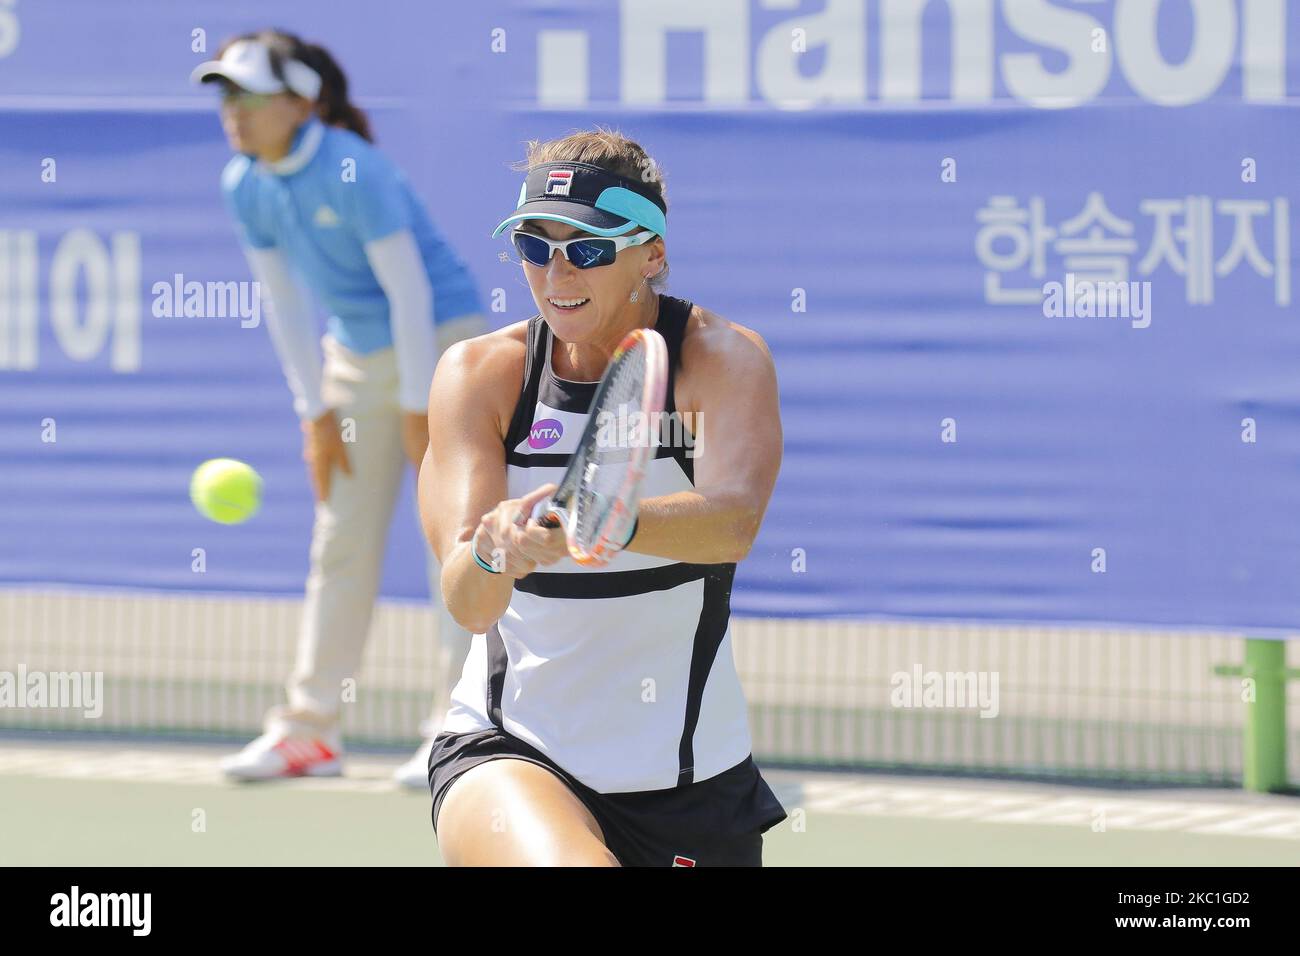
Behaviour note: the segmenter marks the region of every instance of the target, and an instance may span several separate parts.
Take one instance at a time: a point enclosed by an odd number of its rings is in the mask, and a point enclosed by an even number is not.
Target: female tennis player
[[[266,30],[225,42],[217,59],[196,67],[191,79],[221,86],[221,124],[236,155],[223,171],[222,188],[254,276],[270,303],[267,324],[302,423],[305,452],[316,500],[310,573],[294,671],[287,685],[288,704],[269,713],[264,734],[222,765],[228,776],[247,779],[340,774],[342,745],[338,724],[344,682],[357,674],[375,600],[387,534],[402,477],[404,456],[418,468],[427,450],[427,398],[438,349],[486,330],[472,278],[435,228],[400,170],[372,145],[367,119],[348,99],[347,79],[328,51],[289,34]],[[397,772],[399,781],[427,787],[427,751],[446,708],[450,679],[434,706],[425,746]],[[443,610],[438,623],[447,675],[459,676],[470,639]],[[330,311],[321,359],[311,307],[299,290],[300,279]],[[428,573],[433,602],[440,607],[438,567],[429,551]]]
[[[475,637],[429,764],[433,822],[444,859],[449,865],[761,865],[762,834],[786,815],[752,760],[746,705],[734,666],[728,621],[733,571],[754,540],[778,474],[782,445],[775,373],[770,354],[760,336],[690,302],[663,294],[667,208],[661,180],[642,174],[654,168],[641,146],[613,131],[597,130],[530,146],[518,206],[495,230],[511,232],[538,315],[448,349],[435,373],[429,402],[432,440],[419,485],[423,526],[443,566],[443,591],[449,610]],[[556,488],[581,437],[595,390],[618,344],[634,329],[654,329],[668,346],[666,410],[694,423],[695,446],[661,447],[648,465],[631,535],[605,566],[582,566],[569,556],[564,530],[544,528],[533,512]]]

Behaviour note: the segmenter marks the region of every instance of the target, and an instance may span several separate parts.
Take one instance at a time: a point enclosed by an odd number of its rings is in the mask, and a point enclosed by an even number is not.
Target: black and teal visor
[[[570,162],[553,162],[539,165],[529,170],[520,191],[516,210],[496,227],[491,236],[499,236],[509,225],[528,219],[543,219],[562,222],[595,235],[607,237],[624,234],[637,225],[664,238],[666,231],[666,206],[663,200],[643,183],[621,177],[593,164]]]

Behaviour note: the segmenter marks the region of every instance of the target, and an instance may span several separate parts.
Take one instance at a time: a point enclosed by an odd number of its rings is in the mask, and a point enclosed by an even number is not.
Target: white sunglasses
[[[655,232],[643,231],[630,236],[604,237],[584,237],[555,241],[541,236],[516,229],[511,231],[511,239],[522,258],[534,265],[544,267],[548,266],[557,248],[578,270],[613,264],[618,252],[625,248],[642,244],[656,237]]]

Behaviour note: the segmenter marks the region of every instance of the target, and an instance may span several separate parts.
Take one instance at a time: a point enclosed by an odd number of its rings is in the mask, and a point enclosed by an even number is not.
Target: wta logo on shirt
[[[549,448],[559,441],[563,434],[563,424],[557,419],[546,419],[534,423],[530,429],[528,440],[529,447],[535,450]]]
[[[569,169],[550,170],[544,190],[544,195],[569,196],[573,174],[573,170]]]

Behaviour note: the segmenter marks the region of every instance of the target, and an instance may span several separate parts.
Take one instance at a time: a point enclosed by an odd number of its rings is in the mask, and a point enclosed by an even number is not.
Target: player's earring
[[[643,276],[643,282],[635,288],[630,295],[630,302],[635,303],[639,300],[639,293],[640,287],[646,284],[647,277]]]

